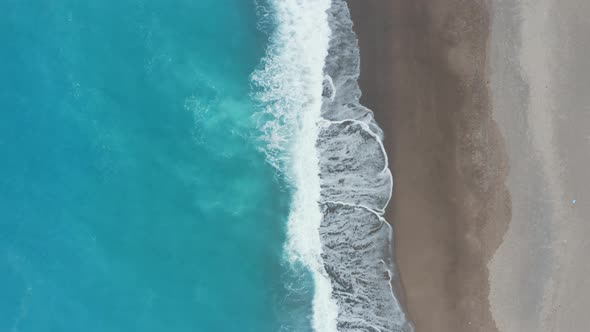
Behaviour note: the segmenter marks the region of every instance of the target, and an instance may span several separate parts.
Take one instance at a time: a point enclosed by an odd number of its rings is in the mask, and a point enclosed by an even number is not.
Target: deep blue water
[[[85,0],[34,1],[4,0],[0,7],[0,331],[121,332],[140,331],[276,331],[289,325],[293,331],[308,331],[312,296],[303,291],[292,295],[288,288],[304,279],[284,264],[283,249],[290,194],[284,182],[264,160],[253,115],[258,109],[251,97],[250,76],[264,55],[266,35],[256,29],[257,18],[250,0]]]

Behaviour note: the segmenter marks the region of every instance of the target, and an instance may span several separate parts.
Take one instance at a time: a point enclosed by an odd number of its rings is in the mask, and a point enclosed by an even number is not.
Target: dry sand
[[[586,0],[545,0],[523,1],[507,0],[495,2],[493,9],[490,61],[491,85],[494,114],[506,139],[510,164],[510,171],[507,183],[512,196],[513,208],[512,220],[503,242],[490,263],[490,276],[492,313],[501,332],[540,331],[588,331],[590,324],[590,216],[590,61],[587,53],[590,48],[590,2]]]
[[[386,145],[394,177],[394,195],[386,217],[394,225],[396,254],[407,309],[419,332],[503,331],[586,331],[590,316],[585,317],[590,297],[590,265],[584,254],[590,253],[590,111],[590,63],[584,52],[590,45],[590,2],[583,0],[496,0],[348,0],[361,46],[361,85],[364,104],[375,111],[377,120],[386,133]]]

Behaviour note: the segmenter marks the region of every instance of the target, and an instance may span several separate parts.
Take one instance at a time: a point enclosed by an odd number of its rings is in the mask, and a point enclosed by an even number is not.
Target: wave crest
[[[303,263],[312,273],[315,285],[312,326],[316,332],[350,331],[414,331],[393,291],[391,281],[397,277],[392,259],[391,229],[382,216],[391,196],[392,178],[383,144],[383,133],[375,121],[373,113],[359,102],[361,92],[358,83],[360,59],[357,38],[353,31],[349,12],[345,0],[268,0],[270,12],[274,15],[275,28],[270,37],[270,45],[258,71],[252,74],[252,81],[257,89],[256,98],[261,102],[263,110],[260,114],[268,161],[286,175],[295,190],[289,218],[286,251],[289,261]]]
[[[322,97],[324,74],[323,70],[330,40],[330,29],[328,23],[327,12],[331,4],[331,0],[270,0],[269,4],[276,21],[276,27],[270,38],[270,45],[259,69],[252,76],[252,81],[259,90],[256,97],[263,105],[262,117],[264,121],[261,126],[266,144],[265,152],[270,163],[287,176],[294,188],[294,194],[289,218],[286,251],[289,261],[302,263],[311,271],[315,286],[312,325],[315,331],[336,332],[338,309],[336,303],[332,296],[332,284],[321,257],[322,247],[319,231],[322,215],[319,204],[320,197],[319,160],[315,144],[319,134],[318,124],[321,119]]]

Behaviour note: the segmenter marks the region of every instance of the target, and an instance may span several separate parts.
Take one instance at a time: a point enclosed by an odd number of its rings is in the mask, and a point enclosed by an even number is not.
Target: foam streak
[[[295,190],[288,225],[288,240],[286,251],[290,261],[303,263],[312,273],[315,285],[312,326],[316,332],[351,331],[413,331],[395,295],[391,283],[396,276],[391,253],[392,229],[382,216],[391,197],[392,178],[382,141],[383,133],[374,120],[373,113],[359,103],[361,93],[357,81],[359,74],[359,50],[346,3],[342,0],[270,0],[271,10],[276,16],[276,28],[271,38],[270,46],[259,70],[252,75],[252,80],[261,90],[257,97],[265,106],[262,128],[265,134],[267,159],[289,178]]]

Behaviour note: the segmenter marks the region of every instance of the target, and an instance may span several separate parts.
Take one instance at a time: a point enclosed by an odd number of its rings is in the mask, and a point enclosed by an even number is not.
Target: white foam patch
[[[361,93],[357,82],[360,62],[358,46],[345,0],[268,0],[271,8],[263,13],[265,21],[272,12],[276,29],[271,37],[269,49],[260,69],[252,75],[252,81],[260,90],[257,96],[264,106],[261,125],[266,143],[267,160],[287,176],[295,189],[288,225],[288,239],[286,249],[290,262],[302,262],[312,273],[315,285],[312,326],[316,332],[375,331],[414,331],[392,289],[391,280],[397,278],[391,252],[391,228],[381,216],[391,196],[392,178],[383,144],[383,132],[376,123],[371,111],[358,103]]]
[[[336,332],[337,326],[338,307],[332,296],[332,288],[331,281],[324,267],[319,229],[322,218],[319,202],[320,198],[319,160],[316,147],[319,131],[318,123],[321,119],[322,95],[324,75],[323,69],[328,50],[330,35],[327,13],[331,4],[331,0],[270,0],[271,9],[275,16],[276,28],[261,69],[252,74],[252,80],[262,90],[257,97],[265,106],[264,112],[265,120],[262,126],[267,144],[266,152],[269,162],[287,174],[295,190],[288,223],[288,238],[286,250],[290,260],[302,262],[312,273],[315,285],[312,327],[319,332]]]

